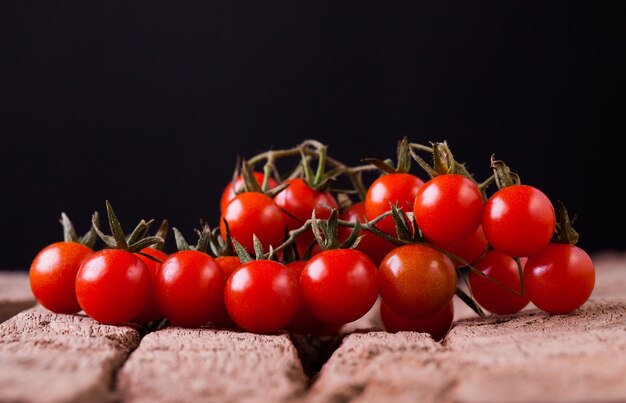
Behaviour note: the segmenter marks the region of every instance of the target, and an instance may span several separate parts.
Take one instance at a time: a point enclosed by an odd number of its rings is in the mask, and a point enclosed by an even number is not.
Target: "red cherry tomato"
[[[118,325],[131,321],[142,311],[146,304],[150,293],[151,280],[149,271],[145,264],[134,253],[113,249],[105,249],[90,256],[83,263],[76,277],[76,296],[81,307],[88,316],[103,324]]]
[[[240,175],[238,175],[234,183],[234,187],[232,181],[227,185],[222,194],[220,201],[220,211],[223,212],[228,203],[244,190],[244,182],[243,177]],[[262,185],[265,177],[263,173],[258,172],[254,172],[253,174],[258,183]],[[277,186],[278,184],[274,179],[270,177],[269,182],[269,188],[271,189]]]
[[[238,256],[221,256],[216,258],[215,259],[216,263],[220,266],[224,274],[225,280],[242,264]]]
[[[456,271],[452,262],[446,255],[429,246],[416,244],[399,247],[390,252],[383,260],[380,265],[378,275],[382,300],[395,312],[407,318],[414,319],[422,319],[435,314],[449,304],[455,294],[457,279]]]
[[[583,305],[591,295],[595,284],[595,270],[592,260],[586,252],[577,246],[565,244],[551,243],[539,253],[528,258],[524,274],[524,282],[531,301],[540,309],[553,314],[565,314],[573,311]]]
[[[537,253],[547,246],[553,235],[556,223],[555,211],[548,197],[538,189],[527,185],[513,185],[499,190],[489,199],[485,206],[483,218],[483,229],[490,244],[497,250],[509,256],[526,257]]]
[[[77,273],[83,261],[95,252],[88,247],[77,242],[58,242],[50,245],[40,251],[33,261],[30,268],[30,283],[33,294],[40,304],[52,312],[70,314],[80,311],[81,309],[76,297],[75,286]]]
[[[363,230],[359,233],[362,235],[361,241],[355,249],[364,253],[370,258],[377,266],[387,254],[397,246],[391,242],[384,239],[367,230]],[[366,221],[365,202],[358,202],[349,207],[341,214],[340,218],[345,221],[354,222],[359,221],[362,223]],[[349,236],[353,228],[339,226],[339,233],[340,241],[345,241]]]
[[[380,309],[381,319],[387,332],[395,333],[401,331],[411,331],[430,334],[433,339],[438,341],[444,338],[450,329],[453,322],[454,314],[454,306],[452,302],[448,304],[445,308],[431,316],[421,319],[409,319],[397,314],[393,311],[383,302],[381,302]]]
[[[269,197],[261,193],[253,192],[247,192],[239,195],[232,200],[226,207],[222,214],[220,221],[220,231],[224,240],[226,235],[226,228],[224,220],[226,220],[230,228],[231,237],[239,242],[250,253],[254,252],[253,236],[255,233],[267,251],[270,245],[276,247],[281,243],[285,235],[285,220],[281,208]]]
[[[365,202],[365,210],[368,220],[372,220],[384,213],[390,210],[390,202],[402,208],[403,213],[413,212],[414,203],[418,190],[424,183],[421,179],[413,175],[404,173],[398,173],[394,174],[385,174],[372,183],[367,192]],[[377,223],[376,227],[388,234],[396,236],[395,224],[392,217],[387,217]]]
[[[483,210],[483,202],[482,195],[477,185],[465,176],[454,174],[442,174],[431,179],[418,190],[414,206],[415,219],[425,238],[434,243],[448,244],[461,241],[468,238],[474,233],[481,222]]]
[[[461,241],[449,244],[443,244],[437,243],[435,245],[453,255],[462,259],[462,260],[450,257],[457,268],[463,267],[474,263],[487,251],[488,243],[481,226],[480,225],[471,236]]]
[[[333,324],[340,324],[352,322],[367,313],[376,301],[378,293],[378,286],[376,276],[376,266],[366,255],[359,251],[351,249],[341,249],[324,251],[310,259],[301,275],[301,286],[304,304],[316,317],[325,322]]]
[[[295,316],[287,328],[290,332],[300,334],[315,334],[325,328],[326,324],[311,313],[304,304],[301,304]],[[300,281],[301,274],[307,263],[306,261],[295,261],[287,264],[287,266],[295,277]]]
[[[162,264],[158,262],[140,254],[136,255],[146,266],[150,273],[151,284],[149,297],[144,308],[140,313],[133,321],[139,323],[149,323],[163,318],[164,316],[161,312],[158,306],[155,293],[157,272],[161,265]],[[162,262],[169,256],[165,253],[156,249],[148,247],[141,250],[141,253],[149,255],[157,259]]]
[[[259,260],[246,263],[239,267],[230,277],[227,282],[225,292],[225,301],[228,312],[237,325],[250,332],[263,333],[274,333],[285,328],[292,321],[300,305],[300,292],[297,279],[287,267],[275,261]]]
[[[517,313],[529,303],[529,297],[527,292],[524,296],[519,296],[496,283],[470,270],[469,277],[470,285],[474,298],[482,307],[491,312],[500,315],[504,315]],[[521,283],[517,264],[512,257],[503,254],[495,250],[491,250],[478,262],[473,266],[488,276],[498,281],[505,286],[509,287],[517,292],[521,292]],[[525,263],[526,259],[521,259],[522,267]]]
[[[311,218],[314,209],[317,217],[321,219],[329,219],[333,209],[338,209],[338,204],[332,195],[327,192],[320,192],[313,189],[301,178],[290,179],[284,182],[290,185],[277,195],[274,199],[277,205],[290,214],[285,214],[286,224],[290,230],[301,227],[304,222]]]
[[[202,252],[190,250],[178,252],[171,255],[163,261],[160,269],[157,274],[156,283],[156,294],[158,305],[165,316],[174,326],[191,327],[196,327],[204,325],[216,319],[223,310],[223,295],[225,280],[222,270],[212,257]]]

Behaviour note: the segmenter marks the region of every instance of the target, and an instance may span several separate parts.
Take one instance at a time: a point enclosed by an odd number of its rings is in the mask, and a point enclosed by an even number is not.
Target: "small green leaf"
[[[262,243],[258,237],[254,233],[253,235],[253,243],[255,254],[257,259],[263,259],[264,253],[264,248]]]
[[[253,261],[252,257],[251,256],[246,250],[237,240],[233,238],[232,241],[233,244],[237,255],[242,263],[243,264]]]
[[[94,227],[99,227],[100,223],[99,217],[99,213],[96,211],[93,213],[92,224],[88,232],[80,238],[79,242],[92,249],[98,237],[98,235]]]
[[[397,167],[396,172],[401,173],[407,173],[410,171],[411,163],[410,149],[409,144],[408,137],[405,136],[398,144],[397,149]]]
[[[128,245],[126,241],[124,232],[118,219],[109,201],[107,200],[105,201],[108,218],[110,228],[114,239],[115,239],[116,243],[118,249],[126,250],[128,249]]]
[[[72,223],[68,216],[63,212],[62,212],[60,221],[63,227],[64,231],[64,242],[80,242]]]
[[[191,249],[188,243],[180,231],[175,227],[173,229],[176,245],[178,250],[181,251],[191,250]]]

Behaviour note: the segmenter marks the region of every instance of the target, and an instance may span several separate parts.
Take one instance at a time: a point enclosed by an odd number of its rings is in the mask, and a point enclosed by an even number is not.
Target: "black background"
[[[554,200],[563,199],[577,216],[582,246],[591,251],[624,247],[623,219],[610,210],[620,206],[609,171],[621,164],[617,147],[609,144],[607,153],[600,150],[610,134],[623,135],[623,125],[615,126],[621,106],[611,100],[619,70],[611,59],[624,52],[616,38],[622,24],[612,10],[598,10],[588,3],[516,2],[400,3],[370,2],[351,4],[286,2],[278,4],[226,2],[14,2],[0,2],[0,153],[1,159],[0,268],[27,268],[36,251],[62,235],[57,220],[62,209],[73,218],[81,232],[87,229],[91,211],[104,209],[104,199],[110,199],[127,228],[143,217],[167,218],[189,235],[201,216],[217,224],[219,194],[230,177],[236,155],[250,156],[270,147],[288,147],[312,136],[330,145],[330,154],[354,165],[363,156],[393,157],[396,140],[407,134],[413,141],[448,140],[457,156],[482,178],[488,175],[489,156],[494,152],[521,174],[523,182],[540,187]]]

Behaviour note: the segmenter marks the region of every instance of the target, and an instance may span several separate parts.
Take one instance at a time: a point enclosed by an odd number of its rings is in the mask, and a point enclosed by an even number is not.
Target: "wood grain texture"
[[[28,274],[23,272],[0,272],[0,323],[35,305],[35,300],[30,289]]]
[[[130,351],[138,345],[140,340],[139,332],[133,328],[101,325],[86,317],[78,315],[57,315],[39,308],[33,308],[14,317],[0,325],[0,401],[56,402],[79,401],[108,401],[116,399],[112,389],[116,371],[126,359]]]
[[[393,334],[382,332],[349,335],[322,370],[307,399],[311,401],[343,401],[378,402],[382,400],[408,401],[603,401],[626,401],[626,300],[594,300],[570,315],[552,316],[533,310],[510,316],[458,321],[442,345],[435,343],[426,335],[409,332]]]
[[[202,329],[169,328],[146,335],[139,347],[131,356],[120,372],[118,389],[125,402],[195,402],[199,401],[222,402],[228,401],[247,402],[277,402],[296,398],[303,393],[308,383],[295,349],[287,335],[270,336],[239,332]]]

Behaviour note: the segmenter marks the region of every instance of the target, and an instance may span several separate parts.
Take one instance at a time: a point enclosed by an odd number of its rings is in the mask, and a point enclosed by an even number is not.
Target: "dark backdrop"
[[[487,175],[489,156],[494,152],[517,170],[525,183],[541,187],[553,200],[563,199],[577,216],[582,245],[591,251],[624,247],[623,219],[611,216],[610,208],[621,204],[601,182],[618,158],[613,146],[603,155],[599,146],[610,132],[624,133],[608,123],[620,108],[606,98],[614,92],[611,57],[624,51],[609,39],[622,23],[611,24],[588,2],[467,2],[439,4],[427,2],[335,4],[291,2],[276,4],[226,2],[98,2],[94,1],[38,2],[0,2],[1,164],[0,260],[2,268],[26,268],[38,249],[60,237],[59,214],[63,209],[75,220],[81,231],[87,229],[91,210],[103,210],[104,198],[110,199],[128,228],[140,217],[167,217],[189,235],[200,216],[217,223],[219,194],[230,176],[236,155],[248,156],[270,147],[287,147],[312,136],[328,144],[335,157],[354,163],[362,156],[392,157],[397,139],[405,135],[422,142],[447,139],[459,157],[481,176]]]

